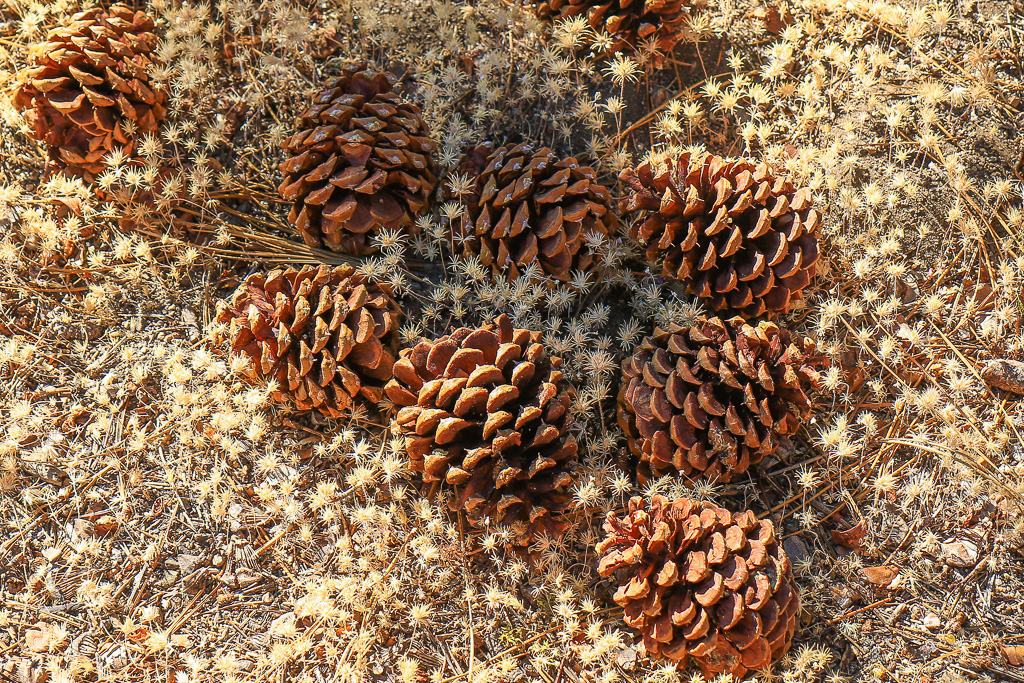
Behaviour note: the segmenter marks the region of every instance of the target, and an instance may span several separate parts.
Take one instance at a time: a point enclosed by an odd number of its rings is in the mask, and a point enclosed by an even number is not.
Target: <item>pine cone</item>
[[[663,68],[663,54],[670,53],[683,36],[689,21],[691,3],[686,0],[657,0],[653,2],[634,2],[630,0],[543,0],[536,4],[537,13],[542,19],[561,20],[585,14],[589,26],[597,35],[608,34],[612,40],[600,56],[608,56],[626,49],[636,52],[644,43],[653,44],[661,54],[655,54],[654,67]]]
[[[475,148],[464,158],[457,171],[476,178],[475,189],[466,201],[466,210],[462,217],[460,245],[463,253],[478,257],[484,265],[513,281],[527,265],[537,262],[545,275],[564,282],[571,278],[571,271],[586,271],[593,265],[594,255],[586,242],[587,235],[607,236],[614,233],[617,224],[609,191],[598,182],[593,168],[579,165],[575,158],[559,159],[548,147],[536,150],[525,144],[493,150],[489,142]]]
[[[156,45],[153,20],[141,11],[135,12],[122,4],[115,4],[106,11],[91,9],[76,14],[71,24],[51,30],[36,59],[36,67],[28,68],[14,101],[20,109],[31,109],[27,117],[35,138],[46,142],[51,159],[91,183],[105,167],[103,157],[115,149],[123,149],[130,157],[134,151],[135,139],[142,134],[155,134],[165,115],[166,93],[153,87],[150,79],[151,55]]]
[[[738,317],[725,322],[717,318],[700,317],[689,327],[673,325],[666,330],[657,328],[623,364],[624,385],[619,395],[618,423],[627,436],[630,448],[640,460],[639,474],[642,481],[674,472],[690,478],[702,477],[726,483],[778,448],[777,436],[793,434],[803,419],[808,417],[812,408],[804,384],[818,380],[815,366],[822,364],[811,341],[792,341],[789,332],[768,321],[752,327]]]
[[[278,401],[290,396],[300,410],[318,410],[328,417],[340,417],[358,395],[371,402],[381,401],[383,384],[390,378],[396,348],[400,309],[386,290],[367,281],[348,264],[332,268],[322,265],[316,268],[307,265],[298,271],[291,268],[251,276],[234,295],[230,304],[222,306],[218,316],[219,322],[228,322],[232,351],[243,353],[251,359],[250,378],[275,380],[280,388],[271,395]]]
[[[605,578],[617,572],[620,578],[614,601],[624,609],[625,623],[641,632],[647,652],[685,666],[691,656],[708,678],[730,672],[738,681],[751,670],[762,669],[783,656],[791,646],[796,627],[799,599],[790,563],[770,520],[758,521],[751,511],[733,514],[721,508],[683,498],[670,502],[658,495],[647,504],[641,497],[632,498],[622,519],[610,511],[603,526],[607,536],[595,548],[600,556],[599,574]]]
[[[631,226],[631,236],[645,246],[648,259],[661,259],[663,275],[684,281],[688,291],[704,299],[714,311],[729,309],[745,317],[788,311],[815,274],[819,252],[817,236],[820,218],[812,206],[811,188],[796,189],[789,179],[775,177],[766,164],[757,165],[745,160],[727,160],[707,153],[694,155],[684,152],[675,157],[660,155],[622,173],[621,178],[635,192],[620,204],[624,211],[641,211]]]
[[[394,422],[403,436],[413,471],[421,474],[424,486],[443,481],[460,489],[449,503],[452,510],[465,510],[474,525],[489,521],[501,525],[525,524],[527,538],[542,530],[555,537],[565,527],[553,516],[565,510],[572,500],[568,488],[578,446],[567,430],[570,390],[562,375],[560,358],[549,356],[539,341],[541,333],[515,328],[504,314],[495,323],[478,329],[462,328],[436,341],[421,340],[414,348],[403,350],[385,391],[394,403],[401,407]]]
[[[292,156],[279,166],[285,176],[279,190],[284,199],[295,202],[288,219],[297,228],[308,246],[355,255],[372,253],[371,237],[379,230],[413,229],[415,217],[426,208],[435,180],[430,153],[432,143],[417,106],[401,102],[398,94],[391,91],[395,79],[390,74],[368,70],[364,64],[347,67],[341,77],[315,97],[313,105],[297,119],[297,130],[282,146]]]

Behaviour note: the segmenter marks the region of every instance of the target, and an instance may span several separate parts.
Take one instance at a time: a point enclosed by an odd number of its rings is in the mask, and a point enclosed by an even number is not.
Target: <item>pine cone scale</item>
[[[625,383],[619,397],[619,423],[626,432],[630,448],[641,460],[641,477],[660,476],[673,469],[686,476],[701,476],[725,481],[749,468],[778,446],[775,436],[792,433],[811,408],[801,382],[816,381],[814,366],[822,361],[812,356],[813,346],[792,342],[787,332],[768,322],[752,328],[737,318],[725,323],[717,319],[700,319],[690,328],[657,329],[623,365]]]
[[[142,133],[155,133],[164,113],[165,94],[148,87],[149,56],[157,45],[152,21],[140,12],[129,23],[119,16],[132,12],[122,5],[113,5],[105,12],[95,9],[77,13],[70,25],[52,30],[34,66],[26,70],[25,79],[15,95],[16,106],[31,109],[29,116],[36,138],[47,141],[51,160],[61,162],[72,173],[90,181],[103,170],[102,158],[121,145],[131,155],[135,141],[128,136],[129,121]]]
[[[621,203],[624,210],[641,212],[630,232],[647,246],[648,258],[663,258],[663,274],[682,280],[690,292],[709,300],[716,311],[731,307],[747,317],[775,311],[788,312],[792,302],[811,281],[818,258],[816,232],[821,218],[811,207],[810,188],[795,189],[786,178],[774,178],[765,166],[756,167],[743,161],[726,163],[714,155],[685,153],[675,157],[656,158],[622,174],[622,180],[635,192]]]
[[[399,101],[388,74],[365,71],[363,66],[349,67],[337,81],[315,97],[312,105],[298,120],[298,129],[282,146],[294,155],[278,166],[285,176],[278,190],[284,199],[294,202],[289,218],[309,245],[359,255],[372,253],[371,235],[382,229],[413,230],[415,216],[427,206],[435,180],[428,155],[432,145],[417,108]]]
[[[789,564],[767,521],[752,525],[753,516],[748,512],[731,516],[727,511],[683,499],[670,502],[655,496],[647,510],[642,499],[634,498],[622,519],[610,513],[605,523],[606,538],[596,548],[601,556],[598,572],[605,577],[628,570],[632,578],[621,583],[614,600],[623,607],[627,624],[642,631],[648,652],[684,664],[692,656],[707,677],[725,672],[740,677],[782,656],[791,644],[798,605]],[[741,553],[747,540],[751,549],[758,542],[772,566],[764,570],[752,568]],[[671,545],[664,543],[665,538],[676,539]]]

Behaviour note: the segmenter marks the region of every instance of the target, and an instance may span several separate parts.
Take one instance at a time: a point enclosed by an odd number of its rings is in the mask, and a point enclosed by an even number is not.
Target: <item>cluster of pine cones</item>
[[[361,278],[349,266],[253,275],[219,314],[228,325],[231,348],[250,357],[252,376],[270,378],[276,392],[289,391],[298,406],[336,416],[356,398],[379,400],[382,392],[396,409],[391,428],[402,437],[411,468],[426,496],[448,487],[450,510],[464,512],[472,525],[511,527],[526,543],[540,534],[556,537],[565,530],[578,463],[578,446],[568,427],[573,390],[563,376],[561,359],[546,352],[539,332],[515,328],[507,315],[479,328],[465,327],[436,339],[425,339],[393,356],[399,311],[388,291]],[[623,607],[626,623],[640,631],[647,652],[683,665],[692,660],[709,676],[727,672],[739,677],[765,666],[788,651],[795,633],[799,601],[789,561],[770,521],[685,499],[632,499],[624,516],[609,512],[598,548],[600,574],[617,584],[614,601]],[[618,418],[638,459],[639,479],[667,474],[722,480],[738,475],[778,447],[778,437],[792,433],[811,409],[806,390],[815,379],[818,361],[809,342],[797,341],[771,321],[751,326],[738,317],[729,321],[701,318],[690,326],[656,330],[623,365],[624,382]]]
[[[250,378],[268,382],[274,397],[337,419],[361,401],[395,408],[392,429],[403,438],[410,465],[428,495],[447,486],[450,509],[464,512],[472,524],[512,527],[526,540],[564,532],[579,458],[569,415],[574,394],[558,358],[547,353],[538,331],[515,328],[508,316],[399,349],[400,308],[389,288],[369,280],[352,267],[305,267],[252,275],[218,313],[232,351],[248,358]],[[688,325],[657,328],[623,363],[617,420],[636,459],[639,481],[670,475],[693,480],[730,481],[771,454],[811,413],[808,391],[823,361],[810,343],[763,317],[788,312],[816,273],[820,216],[812,207],[812,194],[763,165],[701,153],[676,152],[652,156],[620,177],[630,191],[618,208],[633,215],[629,231],[666,278],[678,281],[716,313],[728,311],[733,317],[701,317]],[[633,498],[624,514],[608,513],[598,572],[618,582],[615,597],[629,625],[641,631],[647,652],[684,664],[692,658],[707,675],[758,670],[786,652],[793,638],[799,602],[789,562],[770,521],[692,501]],[[286,141],[280,195],[293,204],[288,218],[309,246],[359,256],[373,253],[380,232],[413,232],[439,190],[430,134],[417,108],[395,93],[393,76],[357,63],[317,94]],[[56,167],[91,182],[103,170],[105,157],[118,149],[131,158],[140,135],[156,132],[165,116],[166,92],[151,81],[154,22],[143,13],[116,5],[79,13],[70,24],[52,31],[34,67],[25,72],[15,99]],[[483,144],[471,149],[456,168],[464,210],[451,227],[454,252],[476,258],[498,278],[515,279],[529,269],[553,283],[596,268],[600,242],[617,238],[615,203],[593,169],[545,148]],[[592,29],[612,35],[609,52],[648,43],[666,52],[678,41],[689,14],[683,0],[640,3],[549,0],[537,7],[543,17],[585,16]]]
[[[416,106],[402,102],[393,90],[393,76],[355,64],[315,97],[313,105],[298,118],[296,131],[282,146],[291,156],[279,166],[285,177],[279,188],[283,198],[294,203],[289,218],[309,246],[355,255],[367,255],[375,250],[373,237],[383,230],[413,234],[437,187],[429,134]],[[573,271],[588,271],[595,260],[590,241],[607,239],[617,228],[610,192],[598,182],[596,172],[571,158],[560,158],[549,149],[521,145],[497,148],[485,143],[468,152],[455,172],[471,178],[472,188],[461,200],[466,206],[451,242],[456,254],[475,257],[500,276],[515,279],[533,264],[551,281],[568,281]]]

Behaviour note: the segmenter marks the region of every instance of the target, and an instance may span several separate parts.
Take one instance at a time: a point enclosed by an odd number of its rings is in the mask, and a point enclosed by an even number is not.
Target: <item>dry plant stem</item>
[[[905,387],[909,387],[903,379],[869,348],[866,348],[869,354],[897,381]],[[963,463],[969,466],[981,475],[994,482],[999,481],[992,476],[988,470],[979,467],[978,463],[971,461],[963,461]],[[996,469],[995,465],[983,454],[979,454],[980,458],[992,469]],[[1024,497],[1008,488],[1007,492],[1013,497],[1019,501],[1024,501]],[[984,439],[984,434],[980,431],[972,420],[970,423],[973,429]],[[854,330],[844,318],[842,322],[849,330],[853,334]],[[935,379],[926,373],[926,376],[934,385],[939,386]],[[963,412],[959,406],[956,406],[959,412]]]
[[[826,622],[829,625],[835,624],[857,615],[871,610],[877,607],[885,605],[893,601],[893,597],[887,597],[870,604],[847,613]]]
[[[1004,484],[999,478],[988,471],[979,467],[978,463],[962,456],[957,453],[934,448],[917,442],[898,439],[887,439],[885,442],[917,449],[954,460],[974,470],[1020,506],[1024,506],[1024,496]]]
[[[964,69],[963,65],[959,61],[949,60],[944,60],[942,64],[937,63],[931,56],[913,47],[910,43],[906,42],[907,47],[913,50],[916,57],[933,65],[946,72],[957,71],[960,75],[969,79],[972,75]],[[851,6],[852,11],[858,15],[860,19],[873,24],[879,29],[885,32],[894,38],[901,39],[905,38],[902,34],[892,29],[883,22],[876,22],[872,16],[865,14],[859,7]],[[1008,113],[1014,113],[1014,108],[1000,97],[998,103]]]
[[[651,122],[655,117],[659,113],[666,109],[672,102],[692,97],[693,93],[700,89],[708,78],[705,74],[705,80],[688,87],[681,93],[668,100],[651,111],[636,122],[632,124],[616,135],[616,145],[620,145],[627,135]],[[757,72],[750,71],[743,74],[749,76]],[[726,76],[723,81],[727,80],[732,77]]]
[[[545,636],[555,632],[559,627],[556,626],[549,629],[504,650],[494,655],[481,663],[481,667],[487,667],[520,650],[536,642]],[[469,672],[468,671],[439,680],[439,683],[452,683],[467,677]],[[620,611],[619,607],[610,607],[593,613],[595,616]],[[526,654],[522,653],[517,656],[523,656]]]
[[[463,576],[467,608],[468,626],[468,655],[467,680],[471,683],[473,674],[475,649],[472,606],[469,578],[465,570],[466,563],[465,559],[469,557],[466,551],[465,536],[465,513],[460,510],[458,514],[460,550],[464,559],[463,564]]]
[[[392,560],[382,573],[380,581],[386,579],[403,555],[409,542],[417,532],[414,528],[406,536],[402,544],[396,552]],[[351,651],[353,644],[360,638],[356,637],[349,641],[338,662],[339,668],[342,664],[346,663],[351,655]],[[367,615],[371,614],[376,604],[377,597],[375,593],[365,611]],[[359,636],[363,634],[365,626],[365,618],[364,623],[360,625]],[[337,670],[332,680],[337,680]],[[360,659],[363,655],[360,652]]]
[[[969,370],[978,382],[985,387],[986,397],[993,400],[996,398],[994,394],[982,378],[974,363],[968,360],[952,342],[948,337],[934,322],[930,321],[932,328],[943,340],[946,344],[960,360]],[[1003,402],[1000,406],[998,412],[1003,421],[1009,425],[1017,437],[1018,441],[1024,443],[1024,438],[1018,430],[1014,420],[1010,419],[1005,410],[1005,398]]]

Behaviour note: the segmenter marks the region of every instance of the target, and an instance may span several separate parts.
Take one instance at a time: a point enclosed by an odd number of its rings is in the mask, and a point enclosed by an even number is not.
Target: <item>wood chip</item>
[[[941,543],[942,559],[948,564],[955,567],[972,567],[977,564],[979,557],[979,548],[977,544],[972,541],[964,539],[957,539],[952,541]]]

